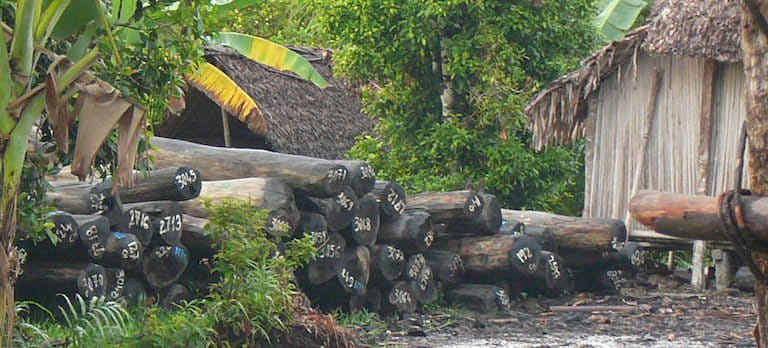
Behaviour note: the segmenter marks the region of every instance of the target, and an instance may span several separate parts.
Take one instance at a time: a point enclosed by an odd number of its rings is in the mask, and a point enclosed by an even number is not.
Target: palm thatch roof
[[[354,144],[356,136],[372,131],[375,120],[362,113],[362,107],[358,91],[345,81],[333,77],[329,50],[289,47],[305,57],[331,85],[323,90],[290,72],[279,71],[251,60],[230,49],[215,46],[206,50],[206,60],[224,72],[255,100],[266,120],[265,131],[261,133],[250,130],[248,126],[234,117],[228,117],[231,131],[232,147],[262,148],[279,152],[331,159],[341,159],[346,151]],[[220,107],[199,90],[192,87],[185,98],[186,108],[180,116],[169,118],[158,130],[159,135],[192,141],[210,145],[224,146],[224,139]]]
[[[586,102],[589,96],[598,89],[603,80],[618,71],[625,64],[632,64],[640,51],[653,55],[679,55],[716,60],[722,62],[735,62],[741,60],[740,39],[740,8],[735,0],[657,0],[647,24],[626,35],[622,40],[612,42],[581,62],[580,68],[557,79],[534,96],[525,109],[533,135],[533,145],[536,150],[541,150],[545,147],[571,144],[585,135],[584,121],[587,113]]]

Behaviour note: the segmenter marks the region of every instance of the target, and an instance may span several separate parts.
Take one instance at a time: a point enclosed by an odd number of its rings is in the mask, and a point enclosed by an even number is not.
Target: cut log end
[[[145,279],[150,286],[154,288],[161,288],[169,285],[177,281],[187,267],[189,260],[189,254],[186,248],[182,246],[157,246],[149,251],[143,259],[142,269]]]
[[[397,183],[389,181],[376,181],[374,186],[373,193],[377,200],[381,211],[381,218],[385,220],[390,220],[398,217],[403,214],[406,206],[406,194],[404,189]]]
[[[533,238],[526,236],[519,236],[515,241],[509,253],[509,256],[512,261],[512,268],[520,274],[527,275],[533,275],[536,271],[539,264],[540,255],[542,250],[540,244]]]

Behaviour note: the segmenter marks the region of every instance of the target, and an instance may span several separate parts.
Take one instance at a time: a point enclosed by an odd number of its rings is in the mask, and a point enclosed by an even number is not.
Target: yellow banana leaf
[[[266,130],[264,117],[255,101],[241,88],[223,72],[213,65],[209,63],[204,63],[196,73],[186,74],[186,77],[189,83],[200,90],[228,112],[247,124],[251,130],[262,133]]]
[[[212,42],[233,48],[241,54],[255,61],[269,66],[282,71],[290,71],[311,82],[321,88],[326,88],[329,84],[315,68],[302,56],[286,47],[262,38],[239,33],[227,32],[221,32],[214,36]]]

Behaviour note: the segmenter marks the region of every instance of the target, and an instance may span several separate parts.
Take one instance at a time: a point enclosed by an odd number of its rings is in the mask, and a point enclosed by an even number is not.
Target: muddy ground
[[[696,293],[688,286],[679,286],[674,289],[660,290],[637,284],[634,279],[617,290],[594,293],[583,293],[557,299],[532,298],[514,301],[511,312],[486,315],[442,307],[429,309],[428,313],[420,313],[408,318],[397,318],[355,329],[365,343],[372,346],[435,347],[703,347],[755,347],[752,332],[756,318],[753,309],[753,293],[734,291]],[[616,305],[625,306],[621,312],[549,312],[549,306],[599,306]]]

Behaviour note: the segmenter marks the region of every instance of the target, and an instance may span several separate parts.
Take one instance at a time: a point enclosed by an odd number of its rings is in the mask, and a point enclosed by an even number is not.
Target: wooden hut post
[[[223,132],[225,147],[232,147],[231,142],[231,134],[229,122],[228,115],[227,111],[222,107],[220,107],[221,111],[221,116],[223,128]]]
[[[696,195],[705,195],[710,194],[709,189],[711,158],[711,146],[713,115],[713,99],[714,81],[717,65],[715,61],[711,60],[706,60],[703,70],[700,123],[699,135],[698,154],[697,173],[698,183],[696,191]],[[692,261],[692,275],[691,282],[693,287],[699,291],[703,291],[706,287],[705,264],[707,248],[707,241],[697,240],[693,242]]]
[[[651,87],[651,94],[648,101],[645,118],[645,127],[643,131],[643,137],[641,141],[641,148],[632,181],[632,185],[629,198],[634,196],[639,189],[641,177],[645,163],[646,155],[650,134],[653,128],[656,112],[656,107],[663,77],[664,71],[658,68],[654,67],[655,72]],[[627,228],[627,241],[631,233],[630,221],[631,217],[628,208],[625,214],[624,223]]]

